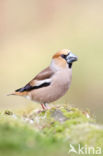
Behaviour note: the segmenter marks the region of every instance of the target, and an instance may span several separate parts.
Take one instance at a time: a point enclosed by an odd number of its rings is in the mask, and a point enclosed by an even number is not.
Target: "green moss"
[[[103,127],[97,124],[96,124],[95,120],[90,117],[87,113],[83,112],[76,108],[73,108],[65,106],[64,107],[52,108],[50,110],[44,111],[34,112],[29,115],[27,115],[24,117],[17,116],[11,112],[9,111],[4,111],[6,112],[0,114],[0,156],[3,155],[19,155],[23,156],[29,154],[30,156],[35,155],[47,155],[60,155],[60,156],[64,155],[68,155],[69,145],[69,144],[73,144],[76,148],[78,144],[85,146],[85,145],[97,147],[97,146],[102,147],[103,147]]]
[[[47,137],[42,133],[35,131],[35,129],[29,124],[24,122],[26,121],[21,118],[14,118],[13,115],[7,115],[4,114],[0,115],[0,156],[3,155],[3,156],[6,155],[19,155],[24,156],[29,154],[30,156],[35,155],[40,155],[51,152],[50,156],[51,155],[53,154],[51,153],[55,153],[57,149],[61,148],[61,144],[62,145],[55,137],[50,137],[52,136]],[[62,155],[64,152],[63,150]]]

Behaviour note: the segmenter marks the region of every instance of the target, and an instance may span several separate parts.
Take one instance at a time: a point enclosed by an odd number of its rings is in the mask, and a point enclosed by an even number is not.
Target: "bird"
[[[67,49],[62,49],[64,50],[60,50],[55,54],[53,56],[50,65],[38,74],[28,83],[23,87],[20,88],[16,90],[11,94],[8,95],[16,95],[20,96],[25,97],[28,99],[41,104],[43,110],[47,110],[48,108],[48,104],[57,100],[61,97],[67,92],[70,87],[71,82],[72,78],[72,66],[74,62],[78,60],[78,57],[71,52],[71,51]]]

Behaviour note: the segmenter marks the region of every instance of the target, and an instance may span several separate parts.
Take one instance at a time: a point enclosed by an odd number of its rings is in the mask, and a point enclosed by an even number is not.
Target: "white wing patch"
[[[46,79],[44,80],[35,80],[35,86],[39,86],[45,83],[51,83],[51,79]]]

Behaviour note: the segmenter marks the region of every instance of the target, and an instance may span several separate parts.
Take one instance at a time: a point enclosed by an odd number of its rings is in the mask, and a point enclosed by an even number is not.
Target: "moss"
[[[73,144],[76,148],[78,144],[85,146],[85,145],[97,147],[97,146],[102,147],[103,147],[103,127],[97,124],[94,119],[92,119],[88,113],[80,111],[79,109],[65,106],[62,107],[52,108],[50,110],[44,111],[33,112],[30,114],[21,117],[16,115],[9,111],[5,111],[5,112],[0,114],[0,154],[3,155],[15,155],[15,153],[22,156],[30,154],[31,156],[34,155],[44,155],[45,153],[50,156],[51,155],[68,155],[69,145],[69,144]]]
[[[9,110],[5,110],[4,114],[11,115],[13,115],[13,112]]]
[[[0,156],[3,155],[5,156],[9,155],[13,156],[15,155],[19,155],[24,156],[29,154],[30,156],[35,155],[40,155],[51,152],[50,156],[51,155],[53,154],[51,153],[55,153],[57,149],[61,148],[61,144],[62,145],[55,137],[50,137],[52,136],[47,137],[42,133],[35,131],[35,129],[29,124],[27,122],[26,124],[24,119],[19,117],[15,118],[14,119],[13,115],[2,114],[1,116],[0,114]],[[62,155],[64,152],[63,150]]]

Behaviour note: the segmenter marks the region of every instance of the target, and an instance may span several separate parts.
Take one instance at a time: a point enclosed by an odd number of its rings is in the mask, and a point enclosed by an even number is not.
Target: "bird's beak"
[[[67,62],[67,63],[71,63],[78,60],[78,57],[71,52],[70,51],[69,56],[68,54],[66,58]]]

